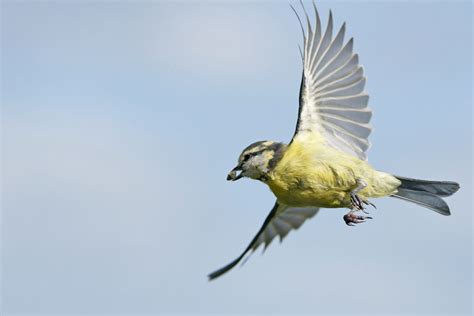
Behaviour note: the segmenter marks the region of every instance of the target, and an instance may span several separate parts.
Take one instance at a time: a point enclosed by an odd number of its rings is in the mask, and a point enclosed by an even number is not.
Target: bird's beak
[[[243,177],[242,170],[242,169],[241,165],[239,165],[237,166],[231,170],[227,176],[227,180],[230,181],[235,181]],[[238,175],[237,172],[240,171],[240,172]]]

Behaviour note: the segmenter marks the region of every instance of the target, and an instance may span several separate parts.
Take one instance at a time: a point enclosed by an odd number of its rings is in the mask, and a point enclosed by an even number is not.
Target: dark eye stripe
[[[263,150],[260,150],[244,155],[244,160],[247,160],[251,158],[252,157],[257,156],[264,152],[265,151],[267,150],[265,149],[261,149]]]
[[[249,153],[248,153],[243,156],[243,160],[245,161],[251,158],[260,154],[266,150],[264,149],[262,150],[256,151]]]

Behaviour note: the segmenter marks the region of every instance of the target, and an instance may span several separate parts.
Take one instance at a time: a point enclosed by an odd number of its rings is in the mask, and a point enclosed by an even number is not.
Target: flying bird
[[[277,235],[282,240],[291,230],[298,229],[304,222],[317,214],[320,208],[346,208],[350,210],[343,217],[346,224],[352,226],[370,219],[366,208],[374,205],[368,198],[393,197],[415,203],[443,215],[450,215],[450,209],[442,198],[452,195],[460,188],[457,182],[421,180],[397,176],[374,169],[367,161],[367,151],[370,145],[368,138],[371,131],[370,120],[373,112],[368,106],[369,95],[364,91],[366,80],[358,55],[353,52],[353,39],[344,42],[345,22],[333,37],[333,18],[330,10],[326,29],[322,28],[318,12],[313,1],[315,20],[314,30],[303,4],[306,23],[306,32],[296,10],[291,6],[299,20],[303,35],[304,46],[300,50],[303,63],[302,79],[299,94],[299,107],[296,129],[289,144],[272,141],[258,141],[246,147],[239,156],[237,166],[230,171],[226,180],[234,181],[246,177],[266,183],[277,199],[260,229],[241,255],[227,265],[208,275],[210,280],[217,278],[237,265],[247,253],[255,251],[262,243],[265,249]]]

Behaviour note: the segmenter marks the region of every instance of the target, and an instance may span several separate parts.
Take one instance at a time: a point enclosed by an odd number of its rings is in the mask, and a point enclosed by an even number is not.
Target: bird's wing
[[[363,160],[367,159],[366,151],[370,145],[368,138],[371,131],[370,121],[372,114],[371,109],[367,106],[369,97],[364,91],[366,79],[363,75],[363,68],[359,64],[358,55],[353,53],[353,37],[344,43],[345,27],[345,22],[333,38],[333,20],[331,10],[326,30],[322,29],[319,14],[313,2],[316,19],[316,26],[313,31],[308,15],[305,10],[307,26],[307,35],[302,25],[304,44],[304,48],[302,52],[303,64],[303,71],[300,92],[298,121],[292,142],[307,133],[316,133],[326,144],[346,153],[357,157]]]
[[[306,220],[314,216],[320,209],[314,207],[308,208],[297,208],[285,206],[276,202],[274,206],[268,215],[261,228],[241,255],[227,265],[216,271],[208,275],[209,280],[215,279],[228,271],[238,264],[249,251],[253,252],[261,245],[263,244],[265,250],[275,237],[279,236],[281,242],[290,231],[294,229],[298,229],[304,222]]]

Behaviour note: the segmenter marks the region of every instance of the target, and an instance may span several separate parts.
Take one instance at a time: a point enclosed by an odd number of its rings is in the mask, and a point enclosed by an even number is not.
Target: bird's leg
[[[364,202],[357,194],[363,189],[367,187],[367,183],[363,180],[359,178],[356,181],[357,187],[350,192],[351,201],[352,209],[354,210],[364,211]]]
[[[364,205],[371,205],[374,207],[376,206],[371,203],[362,199],[356,194],[367,186],[367,183],[358,177],[357,182],[357,186],[354,190],[350,192],[352,210],[345,214],[343,218],[346,224],[350,226],[354,226],[356,224],[366,222],[364,221],[368,219],[372,219],[372,217],[368,216],[359,215],[355,214],[357,211],[361,211],[368,215],[368,213],[365,209]]]

